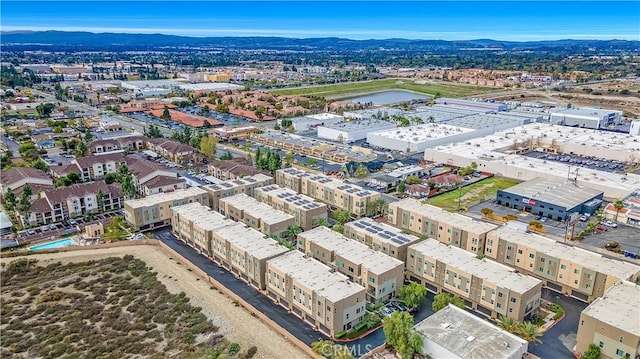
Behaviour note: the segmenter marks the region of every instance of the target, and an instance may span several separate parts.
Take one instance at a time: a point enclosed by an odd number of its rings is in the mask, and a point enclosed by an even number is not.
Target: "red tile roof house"
[[[132,174],[134,184],[139,195],[146,195],[146,193],[159,193],[161,188],[163,192],[170,187],[177,186],[177,188],[186,188],[186,184],[184,180],[178,178],[178,174],[169,170],[158,163],[134,157],[127,157],[126,159],[130,173]],[[162,178],[179,179],[174,181],[166,180],[159,180],[155,178]]]
[[[71,218],[84,216],[90,213],[94,213],[102,211],[98,206],[97,196],[100,191],[103,195],[104,207],[105,212],[123,207],[124,201],[119,184],[107,184],[102,181],[88,183],[77,184],[48,191],[41,193],[41,197],[33,202],[30,209],[28,224],[32,226],[59,222]]]
[[[0,190],[3,196],[10,189],[18,199],[21,194],[25,184],[29,184],[33,193],[32,198],[37,198],[38,192],[47,190],[53,187],[53,181],[48,174],[35,168],[21,167],[13,167],[15,168],[0,171]]]

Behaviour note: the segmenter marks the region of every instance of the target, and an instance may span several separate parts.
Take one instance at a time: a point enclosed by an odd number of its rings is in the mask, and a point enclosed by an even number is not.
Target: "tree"
[[[296,225],[291,225],[289,226],[288,226],[286,231],[285,232],[286,237],[290,239],[294,239],[297,235],[303,231],[301,227]]]
[[[354,173],[354,176],[360,179],[362,179],[366,178],[369,173],[366,167],[361,163]]]
[[[88,149],[85,143],[84,142],[80,142],[76,145],[76,149],[74,151],[74,155],[77,157],[84,157]]]
[[[616,214],[614,219],[617,223],[619,211],[625,207],[624,203],[621,199],[617,198],[614,203],[614,207],[616,210]]]
[[[500,328],[506,331],[511,333],[515,333],[519,330],[520,324],[519,322],[510,317],[500,315],[497,320],[496,325]]]
[[[125,228],[125,221],[123,217],[117,216],[112,219],[111,222],[104,227],[105,231],[103,238],[111,242],[126,239],[127,232]]]
[[[108,173],[104,176],[103,180],[104,180],[106,184],[111,184],[118,181],[118,177],[116,173]]]
[[[335,210],[330,216],[340,224],[343,224],[350,220],[351,216],[350,212],[346,210]]]
[[[268,160],[268,165],[267,169],[273,173],[274,172],[281,168],[282,162],[279,154],[277,153],[272,153],[270,152],[271,155]]]
[[[203,154],[208,158],[213,159],[216,153],[217,147],[217,138],[213,136],[204,136],[200,141],[200,152]]]
[[[397,192],[401,194],[404,194],[406,190],[406,186],[404,182],[401,181],[398,185],[397,188]]]
[[[102,212],[104,212],[105,208],[104,207],[105,204],[104,199],[104,195],[102,191],[100,190],[99,190],[96,196],[96,201],[98,209]]]
[[[383,328],[386,339],[386,343],[393,348],[404,359],[411,359],[416,352],[422,351],[423,339],[420,334],[413,330],[413,318],[408,312],[394,312],[391,316],[385,319]]]
[[[120,181],[122,191],[125,196],[127,199],[131,199],[135,197],[136,191],[135,184],[133,183],[133,179],[130,173],[122,178],[121,183]]]
[[[601,357],[601,351],[600,347],[593,343],[590,343],[587,350],[581,357],[581,359],[600,359]]]
[[[38,115],[38,117],[43,118],[49,117],[55,108],[55,105],[51,103],[46,103],[44,104],[40,104],[36,106],[36,111]]]
[[[144,130],[144,135],[151,138],[159,138],[163,137],[158,126],[152,124],[147,128],[146,126]]]
[[[321,226],[330,227],[330,223],[328,222],[327,218],[323,217],[318,217],[313,219],[313,223],[312,226],[315,227]]]
[[[29,214],[31,206],[31,198],[32,192],[31,188],[29,184],[25,184],[18,203],[18,209],[22,216],[24,223],[28,223],[29,218]]]
[[[16,205],[16,201],[15,194],[9,189],[7,189],[7,191],[4,197],[4,203],[6,210],[10,212],[14,210]]]
[[[33,163],[32,162],[32,167],[46,172],[49,168],[49,167],[42,159],[38,159],[38,160]]]
[[[344,225],[342,224],[335,224],[331,229],[334,231],[339,233],[342,234],[344,233]]]
[[[333,341],[329,340],[322,340],[311,343],[312,350],[323,357],[330,359],[355,359],[348,347],[341,345],[336,345]]]
[[[288,151],[285,155],[286,164],[291,165],[292,161],[293,161],[294,157],[293,153],[289,152]]]
[[[227,151],[220,157],[220,160],[232,160],[233,158],[233,157],[229,150],[225,150]]]
[[[440,293],[435,296],[432,305],[432,309],[436,312],[444,308],[449,304],[452,304],[462,309],[465,307],[464,300],[456,296],[450,295],[446,293]]]
[[[387,203],[383,198],[380,198],[375,200],[368,203],[367,204],[367,208],[368,212],[372,212],[376,214],[383,214],[386,210],[388,204]]]
[[[426,287],[414,282],[410,283],[410,284],[403,286],[400,290],[398,294],[398,298],[403,302],[410,308],[417,308],[422,302],[426,296],[427,292]]]
[[[484,217],[488,217],[492,215],[493,214],[493,210],[485,207],[481,209],[481,213]]]
[[[66,177],[70,183],[71,184],[79,183],[81,180],[81,178],[79,174],[73,172],[66,174]]]
[[[311,158],[308,160],[308,164],[311,166],[315,166],[318,162],[317,159],[313,158]]]
[[[9,151],[6,152],[1,154],[0,157],[0,169],[9,169],[12,164],[11,159],[11,155]]]
[[[408,176],[406,180],[406,183],[409,184],[421,184],[422,182],[422,181],[418,176],[412,175],[414,176]]]
[[[171,118],[171,116],[168,108],[165,106],[162,113],[161,118],[164,120],[170,120]]]
[[[520,326],[518,330],[518,334],[525,340],[530,343],[535,345],[537,343],[542,343],[541,338],[543,334],[539,326],[529,321],[524,321]]]

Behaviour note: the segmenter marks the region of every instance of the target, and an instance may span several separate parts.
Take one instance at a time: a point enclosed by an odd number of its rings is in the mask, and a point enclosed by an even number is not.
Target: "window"
[[[545,263],[545,258],[542,258],[540,259],[541,263]]]
[[[578,269],[574,269],[574,274],[579,274],[580,271]]]
[[[369,282],[375,284],[375,278],[373,277],[369,277]]]
[[[518,251],[518,254],[523,254],[523,252],[520,248]]]
[[[498,297],[502,297],[503,295],[503,293],[502,292],[498,292]]]
[[[622,344],[623,340],[623,338],[622,335],[619,339],[619,343],[620,341]]]
[[[617,349],[616,350],[616,355],[621,356],[621,357],[624,356],[625,352],[623,350]]]
[[[529,256],[529,258],[533,259],[535,256],[533,253],[530,253]]]
[[[515,297],[511,297],[510,300],[512,303],[516,303],[517,299]]]
[[[501,304],[499,303],[497,303],[496,306],[497,308],[501,308]],[[493,300],[491,301],[492,303],[493,305]]]
[[[604,342],[602,341],[599,342],[599,347],[602,348],[604,347]]]

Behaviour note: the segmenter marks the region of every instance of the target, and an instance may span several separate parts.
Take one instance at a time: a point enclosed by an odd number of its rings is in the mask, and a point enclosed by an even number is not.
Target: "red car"
[[[600,225],[598,225],[594,228],[599,231],[604,232],[608,231],[608,228],[604,226]]]

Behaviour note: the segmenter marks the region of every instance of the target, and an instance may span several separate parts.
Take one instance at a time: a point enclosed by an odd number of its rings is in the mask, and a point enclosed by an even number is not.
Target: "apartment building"
[[[165,138],[151,138],[146,141],[146,147],[151,150],[157,153],[161,156],[170,160],[176,163],[180,163],[192,161],[199,164],[198,158],[200,157],[193,155],[197,153],[194,147],[184,144],[176,140]]]
[[[365,305],[366,301],[365,288],[348,280],[346,276],[335,272],[325,265],[296,251],[293,251],[267,261],[267,294],[276,303],[282,306],[315,328],[331,337],[335,337],[337,333],[353,328],[361,322],[366,312]]]
[[[45,191],[40,194],[40,198],[32,202],[29,213],[28,223],[31,225],[39,225],[59,222],[71,218],[81,217],[93,213],[115,210],[122,207],[124,200],[119,184],[108,184],[100,180],[100,182],[96,182],[76,184]]]
[[[455,246],[477,254],[483,254],[487,233],[497,228],[496,225],[472,219],[457,213],[452,213],[431,205],[424,204],[414,199],[406,198],[388,205],[388,223],[413,233],[435,239],[446,244]]]
[[[212,231],[224,226],[235,224],[235,222],[224,217],[224,216],[197,202],[193,202],[184,205],[176,206],[171,208],[171,221],[172,231],[176,237],[200,252],[205,254],[210,257],[214,257],[211,249]]]
[[[213,162],[208,165],[208,170],[211,175],[222,180],[229,180],[240,179],[249,176],[253,176],[259,174],[270,175],[269,171],[259,169],[247,160],[244,158],[235,158],[230,160],[225,160]]]
[[[412,281],[422,284],[431,292],[436,294],[445,292],[462,298],[465,302],[466,307],[473,309],[486,316],[494,319],[501,315],[521,321],[530,315],[540,304],[542,281],[536,278],[519,273],[514,269],[490,260],[479,259],[473,254],[462,249],[447,245],[432,239],[428,239],[408,247],[407,260],[406,265],[408,278]]]
[[[258,201],[263,202],[278,210],[282,211],[293,216],[296,224],[304,230],[308,230],[314,227],[315,222],[321,219],[327,220],[328,208],[326,204],[318,202],[312,198],[305,195],[299,194],[290,189],[281,187],[276,184],[271,185],[254,189],[253,195]]]
[[[179,178],[177,173],[171,171],[159,163],[136,157],[130,156],[126,158],[129,170],[132,176],[136,190],[139,195],[146,196],[158,193],[169,192],[180,189],[187,188],[185,180]]]
[[[24,186],[28,184],[33,194],[31,198],[37,198],[38,192],[50,189],[53,187],[53,180],[44,172],[35,168],[25,167],[15,167],[10,169],[3,169],[0,173],[0,189],[3,196],[9,191],[13,192],[16,198],[19,198],[22,193]]]
[[[83,182],[102,179],[107,173],[116,173],[120,164],[126,164],[125,156],[121,153],[111,153],[113,154],[95,155],[77,158],[73,159],[70,165],[65,167],[65,173],[60,173],[60,175],[65,175],[70,172],[79,173]]]
[[[280,236],[285,232],[289,226],[294,226],[295,222],[294,217],[276,209],[242,193],[228,197],[221,198],[219,212],[223,215],[236,221],[242,222],[268,236],[275,235]]]
[[[173,192],[157,194],[138,199],[127,200],[124,204],[124,213],[126,221],[136,230],[143,231],[166,226],[171,224],[172,213],[170,209],[173,207],[195,202],[208,206],[209,204],[209,198],[207,192],[197,187],[190,187],[185,189],[177,190]]]
[[[344,226],[344,236],[357,241],[366,245],[370,248],[395,258],[406,263],[407,253],[407,248],[411,245],[416,243],[421,239],[412,235],[403,233],[398,229],[383,223],[379,223],[368,217],[364,217],[354,221],[345,223]]]
[[[581,313],[577,334],[577,341],[574,352],[580,355],[587,351],[589,344],[593,343],[600,348],[602,359],[638,358],[640,354],[640,308],[637,303],[640,296],[640,286],[628,281],[620,281],[609,288],[603,297],[597,298]]]
[[[397,259],[371,249],[365,245],[347,238],[341,234],[323,226],[298,234],[297,248],[302,252],[318,260],[345,275],[352,281],[366,288],[366,297],[368,302],[385,302],[395,297],[397,292],[404,282],[404,263]]]
[[[276,184],[293,190],[299,193],[309,196],[325,203],[334,208],[348,211],[356,218],[372,213],[374,209],[368,207],[369,204],[377,200],[382,199],[380,193],[366,190],[356,185],[350,184],[329,176],[314,174],[291,167],[276,171]]]
[[[142,150],[145,146],[145,141],[149,138],[142,136],[129,136],[110,139],[95,140],[87,144],[87,146],[92,153],[99,154],[115,151],[130,151],[132,152]]]
[[[220,206],[220,199],[234,195],[243,193],[252,196],[255,189],[261,187],[269,185],[274,183],[273,177],[259,174],[255,176],[245,177],[241,179],[224,181],[218,184],[204,186],[201,188],[208,193],[210,205],[214,210],[219,210]]]
[[[486,257],[501,263],[517,269],[521,272],[541,279],[545,286],[553,290],[586,302],[592,302],[595,298],[602,297],[607,290],[620,280],[629,280],[634,281],[640,274],[640,267],[631,263],[608,258],[596,253],[555,241],[533,233],[526,233],[508,226],[503,226],[498,229],[488,233],[485,251]]]

